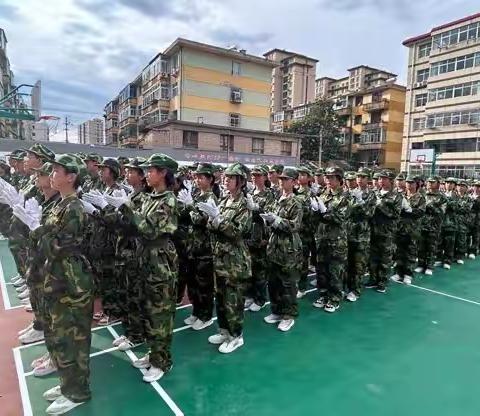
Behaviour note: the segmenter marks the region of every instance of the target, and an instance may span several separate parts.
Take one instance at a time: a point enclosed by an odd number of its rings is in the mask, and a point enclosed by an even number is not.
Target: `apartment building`
[[[0,28],[0,99],[7,95],[13,88],[13,72],[11,71],[10,64],[7,54],[7,39],[4,30]],[[0,118],[0,138],[12,137],[12,133],[11,129],[12,125],[12,121],[7,118]]]
[[[317,59],[311,58],[304,55],[279,49],[273,49],[263,54],[266,59],[277,65],[272,69],[271,84],[271,97],[270,101],[271,121],[272,130],[276,132],[282,132],[290,124],[292,120],[300,118],[308,110],[308,105],[315,100],[315,83]]]
[[[402,168],[415,173],[429,173],[432,165],[410,156],[412,149],[434,149],[436,172],[443,176],[471,177],[480,178],[480,12],[433,28],[427,33],[407,39],[402,44],[409,49],[408,62],[408,81],[406,99],[406,108],[402,154]]]
[[[118,134],[119,130],[118,123],[118,97],[107,103],[104,109],[105,129],[105,145],[110,146],[118,146]]]
[[[24,140],[35,141],[40,141],[44,142],[49,141],[49,137],[50,131],[48,124],[44,121],[37,122],[31,121],[23,121],[24,133]]]
[[[142,97],[141,93],[142,89],[141,80],[141,76],[138,76],[134,81],[126,85],[120,92],[117,98],[117,106],[118,140],[120,147],[137,147],[139,143],[138,130],[138,122],[141,112],[141,103]],[[114,122],[112,119],[112,125]]]
[[[78,130],[78,141],[80,144],[97,145],[104,145],[104,120],[100,118],[94,118],[83,123],[79,125]]]

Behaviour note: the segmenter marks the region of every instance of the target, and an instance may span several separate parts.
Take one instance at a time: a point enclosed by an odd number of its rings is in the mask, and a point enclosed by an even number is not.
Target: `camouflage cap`
[[[26,151],[22,149],[16,149],[6,156],[14,160],[23,160],[23,159],[26,155]]]
[[[87,156],[87,154],[83,152],[77,152],[76,155],[82,159],[84,161],[86,160]]]
[[[80,175],[81,171],[85,168],[85,164],[77,157],[73,155],[69,154],[63,154],[59,155],[56,155],[54,161],[52,161],[52,165],[59,165],[65,168],[67,172],[75,174]]]
[[[365,167],[360,167],[356,173],[356,176],[359,177],[368,177],[368,179],[371,175],[371,171],[370,169]]]
[[[480,188],[480,180],[474,180],[473,185],[474,186],[479,186]]]
[[[349,180],[356,180],[357,174],[356,172],[352,171],[347,171],[346,173],[345,171],[344,179]]]
[[[214,165],[215,171],[216,172],[222,172],[226,169],[221,165]]]
[[[297,179],[298,177],[298,173],[297,169],[293,168],[284,168],[283,171],[279,177],[281,179]]]
[[[344,175],[344,170],[339,167],[328,167],[325,171],[325,176],[336,176],[340,178],[341,179],[343,179]]]
[[[125,156],[119,156],[118,158],[117,156],[117,161],[122,165],[124,165],[128,163],[129,163],[129,158]]]
[[[120,174],[120,165],[118,161],[112,158],[107,158],[100,164],[97,165],[100,167],[106,167],[110,169],[118,175]]]
[[[271,166],[270,165],[269,172],[275,172],[279,174],[281,174],[283,172],[284,168],[284,166],[279,164],[275,164]]]
[[[213,175],[215,171],[216,170],[214,165],[210,163],[199,163],[194,173],[197,174],[203,174],[213,176]]]
[[[155,153],[150,156],[146,161],[146,162],[141,165],[142,168],[147,168],[154,167],[162,169],[164,168],[171,170],[174,174],[178,168],[178,162],[172,158],[165,154],[159,153]]]
[[[6,161],[2,160],[0,160],[0,168],[2,168],[8,173],[9,173],[11,168]]]
[[[36,156],[45,161],[50,161],[54,160],[55,156],[54,152],[44,145],[39,143],[36,143],[30,147],[27,151],[28,153],[32,153]]]
[[[395,173],[389,170],[383,170],[379,172],[379,178],[381,177],[391,179],[389,180],[394,180],[395,178]]]
[[[434,175],[435,176],[431,176],[427,178],[427,182],[436,182],[440,183],[442,179],[440,176]]]
[[[53,169],[53,164],[50,162],[46,162],[39,168],[33,168],[32,170],[37,173],[43,176],[48,176],[52,173]]]
[[[381,172],[377,171],[373,173],[372,178],[374,180],[378,180],[380,178],[381,174]]]
[[[395,178],[396,180],[405,181],[406,179],[406,175],[402,172],[400,172]]]
[[[124,165],[125,169],[126,168],[142,170],[144,169],[139,165],[141,165],[146,162],[146,159],[142,157],[137,157],[130,159],[129,162]]]
[[[245,171],[240,164],[232,164],[225,169],[224,174],[227,176],[239,176],[243,178],[244,178],[248,177]]]
[[[310,176],[313,176],[313,173],[309,166],[302,165],[297,167],[296,168],[296,169],[298,173],[302,173],[306,174]]]
[[[315,171],[315,176],[321,176],[325,174],[325,170],[322,168],[317,168]]]
[[[457,183],[458,186],[463,186],[467,187],[468,185],[467,181],[463,179],[459,179]]]
[[[102,163],[103,159],[101,156],[96,153],[91,153],[87,154],[84,160],[87,161],[93,161],[98,163]]]
[[[445,179],[445,183],[452,183],[457,184],[457,179],[453,177],[448,177]]]
[[[269,170],[268,166],[264,165],[256,165],[252,168],[251,173],[253,175],[267,175],[269,171]]]
[[[415,182],[415,183],[419,181],[419,177],[417,176],[411,175],[407,175],[407,177],[405,179],[406,182]]]

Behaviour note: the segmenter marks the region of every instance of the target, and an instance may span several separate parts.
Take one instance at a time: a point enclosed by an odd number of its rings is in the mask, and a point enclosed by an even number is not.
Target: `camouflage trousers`
[[[362,280],[368,269],[368,264],[370,244],[368,240],[364,241],[348,241],[348,250],[347,273],[345,288],[347,293],[349,292],[353,292],[358,296],[360,296],[362,287]]]
[[[147,344],[150,350],[150,363],[154,366],[161,369],[166,372],[171,368],[172,364],[171,347],[176,307],[176,285],[178,274],[178,258],[173,243],[169,242],[168,252],[154,249],[142,267],[140,274],[143,284],[142,290],[144,294],[142,316],[144,320],[144,325]]]
[[[268,290],[271,304],[270,305],[272,313],[280,316],[284,319],[290,319],[298,316],[297,286],[299,279],[299,268],[297,264],[286,265],[282,265],[271,262],[269,265],[268,276]]]
[[[468,236],[468,242],[469,246],[468,250],[468,254],[472,254],[477,255],[479,254],[480,234],[480,227],[475,225],[470,228]]]
[[[457,232],[455,236],[455,242],[454,257],[457,259],[463,259],[467,253],[468,249],[467,238],[467,229],[462,227],[462,228],[457,230]]]
[[[178,256],[178,272],[177,293],[176,302],[177,304],[182,302],[187,288],[187,283],[189,279],[190,274],[189,267],[189,262],[188,257],[185,246],[182,242],[176,241],[175,244]]]
[[[399,233],[396,237],[396,265],[395,269],[397,274],[401,277],[408,276],[412,277],[416,262],[418,251],[418,236],[407,234]]]
[[[188,260],[188,266],[189,274],[187,282],[188,296],[192,304],[192,315],[205,322],[212,319],[214,303],[214,277],[212,256],[199,256]]]
[[[144,296],[142,284],[142,276],[139,275],[139,264],[136,262],[129,262],[123,265],[125,289],[125,307],[122,315],[123,321],[123,326],[125,330],[125,334],[134,344],[139,343],[144,341],[145,337],[144,318],[142,314],[142,304],[144,301]],[[122,289],[120,293],[124,293]]]
[[[317,263],[317,249],[315,239],[313,235],[302,236],[302,262],[299,282],[298,285],[298,289],[301,291],[306,291],[308,283],[309,267],[310,261],[317,271],[318,266]]]
[[[267,277],[268,265],[266,253],[266,248],[256,248],[250,247],[251,260],[252,264],[252,275],[247,284],[246,293],[246,297],[253,299],[257,305],[262,306],[266,303],[267,297]]]
[[[340,302],[342,298],[342,294],[343,284],[345,277],[347,262],[348,251],[346,239],[340,238],[337,240],[328,240],[322,239],[317,242],[318,252],[317,257],[319,274],[323,276],[326,288],[326,299],[335,302]],[[317,287],[320,291],[322,289],[319,285],[317,280]]]
[[[441,230],[440,243],[438,247],[438,258],[444,262],[442,263],[451,264],[454,259],[455,250],[455,246],[456,232],[453,230]]]
[[[9,248],[11,252],[15,262],[18,274],[23,277],[25,276],[26,268],[27,266],[28,250],[20,244],[14,243],[9,240]]]
[[[45,312],[43,294],[43,289],[42,285],[38,285],[28,284],[30,294],[29,297],[32,310],[34,316],[33,323],[33,329],[40,331],[44,331],[45,326]]]
[[[114,317],[122,317],[122,308],[120,307],[122,299],[119,296],[119,292],[125,292],[125,275],[115,267],[115,260],[110,258],[105,258],[99,266],[94,268],[97,270],[98,276],[99,294],[102,300],[103,311],[107,316]],[[125,300],[125,296],[123,296],[123,301]]]
[[[378,285],[381,286],[385,286],[388,280],[388,276],[392,263],[392,259],[394,247],[393,234],[376,234],[373,229],[372,232],[370,247],[370,262],[369,266],[370,272],[370,279]]]
[[[89,370],[91,335],[91,322],[93,310],[93,292],[85,292],[75,297],[70,296],[56,297],[50,296],[45,298],[45,310],[46,336],[46,343],[50,356],[58,370],[62,395],[74,402],[82,402],[90,399],[91,395],[89,383],[90,369]]]
[[[425,269],[429,269],[433,270],[436,257],[437,253],[437,248],[439,244],[440,232],[439,228],[432,230],[422,230],[419,240],[418,257],[418,265]]]

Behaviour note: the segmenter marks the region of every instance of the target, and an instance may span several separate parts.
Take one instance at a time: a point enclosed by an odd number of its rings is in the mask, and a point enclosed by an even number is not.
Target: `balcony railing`
[[[383,122],[369,123],[365,123],[361,126],[363,126],[363,130],[366,130],[383,129],[387,128],[388,124],[388,123],[381,121]]]
[[[347,108],[342,108],[335,110],[336,114],[339,116],[341,116],[350,115],[352,111],[351,107],[345,107]]]
[[[384,110],[388,109],[389,105],[389,101],[386,99],[381,99],[383,100],[376,101],[369,103],[364,104],[363,106],[364,110],[368,112],[375,111]]]

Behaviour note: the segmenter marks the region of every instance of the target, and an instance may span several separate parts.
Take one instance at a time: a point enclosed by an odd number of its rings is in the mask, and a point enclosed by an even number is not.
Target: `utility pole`
[[[69,131],[68,127],[70,124],[70,122],[68,120],[68,116],[65,116],[65,129],[64,127],[65,135],[65,143],[69,143],[68,138],[68,129]]]
[[[322,160],[321,162],[322,157],[323,137],[323,133],[322,129],[320,129],[319,136],[319,153],[318,160],[319,168],[323,167],[322,166]]]

